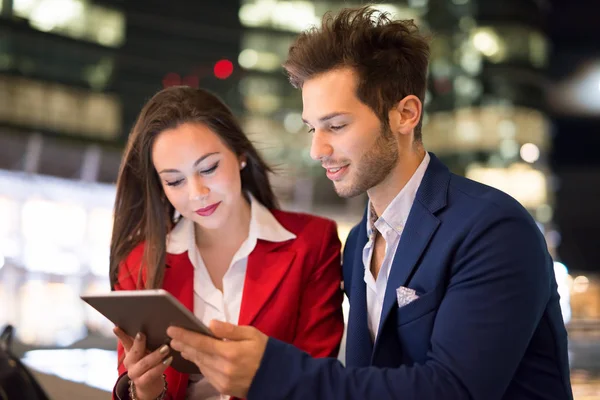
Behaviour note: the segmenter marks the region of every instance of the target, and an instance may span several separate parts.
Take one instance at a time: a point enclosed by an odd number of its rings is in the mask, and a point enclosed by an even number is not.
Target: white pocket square
[[[398,308],[403,307],[412,302],[418,299],[419,297],[414,289],[409,288],[401,286],[396,289]]]

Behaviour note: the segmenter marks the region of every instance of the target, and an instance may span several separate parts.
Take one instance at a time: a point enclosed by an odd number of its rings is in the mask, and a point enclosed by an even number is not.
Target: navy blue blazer
[[[314,359],[290,345],[270,338],[247,399],[311,399],[490,400],[553,399],[572,400],[567,349],[567,334],[562,318],[551,256],[548,252],[544,238],[530,214],[515,200],[502,192],[451,173],[431,152],[431,160],[417,193],[393,261],[386,290],[378,336],[373,344],[368,329],[362,250],[367,241],[365,217],[350,233],[345,247],[343,262],[345,289],[350,301],[345,367],[336,359]],[[412,287],[420,298],[400,308],[396,299],[396,287]]]

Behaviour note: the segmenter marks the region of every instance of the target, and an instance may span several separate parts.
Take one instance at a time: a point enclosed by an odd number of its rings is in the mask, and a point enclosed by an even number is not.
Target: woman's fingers
[[[129,354],[132,358],[132,361],[137,362],[145,356],[146,348],[146,338],[144,334],[140,332],[138,332],[133,340],[133,344],[130,349]]]
[[[167,358],[170,352],[170,348],[166,345],[163,345],[162,347],[147,355],[139,360],[128,368],[128,375],[131,380],[133,380],[136,385],[145,385],[161,377],[165,370],[170,364],[172,360],[172,356]]]
[[[114,333],[120,341],[124,348],[125,352],[129,352],[132,346],[133,346],[134,340],[131,336],[127,335],[123,330],[118,327],[114,326],[113,331]]]
[[[146,338],[144,334],[138,333],[135,338],[132,338],[119,328],[115,327],[113,331],[123,345],[125,352],[125,357],[123,361],[123,365],[127,370],[128,378],[134,382],[137,388],[141,391],[152,393],[159,390],[162,385],[162,376],[165,371],[172,362],[172,357],[169,356],[170,350],[169,346],[165,345],[158,349],[150,353],[146,348]]]
[[[140,360],[148,353],[146,349],[146,342],[145,335],[141,333],[138,333],[133,340],[133,343],[128,351],[126,351],[126,355],[123,361],[123,364],[127,370],[128,370]]]

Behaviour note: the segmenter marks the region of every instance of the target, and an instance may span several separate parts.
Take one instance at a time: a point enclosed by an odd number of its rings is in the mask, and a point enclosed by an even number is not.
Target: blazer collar
[[[368,203],[367,212],[367,234],[370,238],[375,222],[380,218],[400,234],[401,231],[406,223],[408,216],[416,197],[416,194],[420,186],[428,166],[431,159],[429,153],[426,153],[422,161],[412,176],[406,184],[391,202],[381,215],[377,216],[370,200]]]
[[[370,354],[375,354],[383,331],[382,327],[396,303],[396,288],[407,285],[415,271],[418,261],[432,238],[440,223],[435,214],[446,207],[449,186],[451,175],[448,169],[431,151],[429,164],[417,191],[413,205],[410,211],[396,253],[401,256],[394,257],[386,288],[379,329],[379,334],[375,344],[375,350]],[[362,249],[368,240],[367,231],[369,211],[367,206],[358,227],[358,235],[353,267],[352,292],[349,325],[356,325],[356,329],[366,332],[366,314],[365,285],[363,280],[364,268],[362,261]],[[361,366],[364,361],[364,355],[357,357],[356,364]],[[361,326],[358,321],[352,321],[352,314],[360,320],[364,320]],[[359,310],[352,310],[358,306]],[[370,345],[364,348],[371,349]]]
[[[451,175],[447,167],[436,157],[434,153],[429,152],[430,158],[430,162],[417,192],[415,200],[422,204],[431,214],[433,214],[444,208],[447,204],[448,191]]]
[[[422,256],[430,241],[440,225],[440,221],[435,214],[446,206],[449,186],[451,175],[446,166],[440,162],[434,154],[430,152],[431,160],[418,191],[396,252],[399,257],[394,257],[385,292],[379,328],[379,334],[375,344],[375,355],[385,322],[390,312],[396,307],[396,289],[401,286],[408,286]]]
[[[417,191],[415,198],[415,202],[419,202],[423,207],[433,214],[442,209],[447,205],[448,188],[450,180],[450,172],[446,166],[436,157],[434,153],[428,152],[430,158],[429,163]],[[369,208],[370,202],[367,203],[359,227],[359,242],[366,242],[368,239],[368,234],[367,227],[369,226],[368,221],[370,217],[370,212]]]

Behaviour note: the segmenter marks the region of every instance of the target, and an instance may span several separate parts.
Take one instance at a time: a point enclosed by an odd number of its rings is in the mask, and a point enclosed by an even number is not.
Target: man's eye
[[[330,129],[336,131],[341,129],[345,127],[347,125],[332,126],[334,125],[330,126]]]
[[[306,132],[310,133],[314,133],[315,131],[315,129],[313,128],[308,128],[310,129]]]

